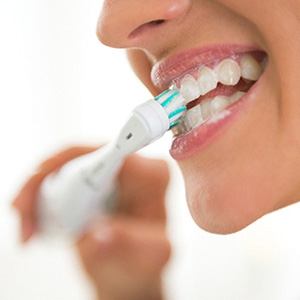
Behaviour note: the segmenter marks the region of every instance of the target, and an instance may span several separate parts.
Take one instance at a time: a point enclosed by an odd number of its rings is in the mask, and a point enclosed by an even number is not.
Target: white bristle
[[[180,93],[178,96],[174,98],[170,104],[166,107],[165,108],[165,109],[167,113],[168,114],[169,114],[173,111],[184,105],[183,97],[182,97]]]
[[[174,89],[170,89],[165,91],[155,98],[157,102],[161,104],[163,106],[167,113],[170,113],[174,110],[178,109],[179,107],[184,105],[184,100],[182,96],[179,91]],[[165,101],[167,101],[170,97],[174,97],[173,98],[167,105],[163,105]]]

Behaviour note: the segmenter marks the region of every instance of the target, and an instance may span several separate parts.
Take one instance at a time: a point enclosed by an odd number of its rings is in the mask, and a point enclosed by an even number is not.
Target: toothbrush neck
[[[111,144],[115,149],[114,151],[120,155],[126,156],[135,152],[141,149],[153,141],[153,138],[149,129],[148,123],[141,117],[134,113],[123,127],[114,143]]]

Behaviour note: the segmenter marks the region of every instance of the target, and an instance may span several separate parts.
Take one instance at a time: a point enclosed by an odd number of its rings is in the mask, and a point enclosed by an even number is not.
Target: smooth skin
[[[187,159],[178,162],[185,180],[188,204],[195,222],[202,228],[210,232],[226,234],[238,231],[268,213],[296,202],[300,199],[300,105],[299,101],[300,89],[300,1],[294,0],[222,0],[218,1],[208,0],[105,0],[98,23],[98,36],[101,42],[111,47],[127,49],[129,60],[138,77],[153,94],[160,92],[150,81],[150,71],[154,63],[181,51],[204,46],[227,44],[251,45],[266,52],[269,60],[264,78],[256,95],[255,104],[223,131],[221,136],[200,152]],[[156,280],[167,260],[170,249],[164,231],[164,226],[153,226],[159,224],[164,224],[165,216],[159,218],[155,217],[159,210],[163,211],[164,187],[150,200],[157,199],[157,211],[141,205],[139,212],[146,210],[140,216],[129,211],[120,209],[121,214],[107,218],[104,226],[101,222],[79,241],[79,250],[83,263],[99,291],[103,291],[104,299],[161,299],[160,280]],[[19,195],[15,204],[22,216],[23,239],[27,240],[35,231],[34,196],[42,177],[55,167],[55,157],[50,166],[30,180]],[[155,174],[161,176],[161,168],[165,169],[163,182],[167,184],[168,174],[165,165],[161,162],[152,163],[139,157],[132,157],[131,163],[124,167],[123,171],[128,181],[124,187],[130,191],[125,198],[120,199],[126,208],[128,203],[132,203],[130,199],[138,199],[138,189],[134,180],[130,180],[131,169],[135,164],[135,160],[139,159],[139,166],[135,166],[137,172],[145,173],[144,182],[150,181],[149,192],[163,179],[148,175]],[[147,250],[152,254],[151,266],[140,268],[138,251]],[[111,252],[109,260],[103,258],[103,244],[117,250]],[[94,232],[104,230],[109,238],[105,241],[95,237]],[[117,253],[122,246],[127,250],[121,254],[126,256],[126,266],[119,262],[123,261]],[[132,247],[133,236],[139,241],[146,240],[137,247]],[[70,156],[60,155],[59,165],[68,160]],[[139,201],[133,201],[132,209],[139,206]],[[145,226],[131,226],[137,222],[142,222]],[[165,254],[160,258],[156,246]],[[142,279],[140,284],[134,284],[136,278]],[[145,200],[145,190],[139,194]],[[151,172],[145,171],[151,167]],[[75,151],[73,156],[80,153]]]

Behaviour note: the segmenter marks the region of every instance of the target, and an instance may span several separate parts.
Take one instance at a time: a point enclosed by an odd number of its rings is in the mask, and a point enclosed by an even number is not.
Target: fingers
[[[169,181],[169,171],[166,161],[161,160],[150,159],[135,155],[127,159],[119,175],[120,189],[120,205],[119,210],[122,212],[146,219],[150,218],[152,220],[165,220],[165,209],[164,204],[165,196]]]
[[[162,265],[167,260],[169,253],[168,243],[164,226],[158,223],[154,223],[146,222],[142,220],[125,217],[120,217],[114,218],[110,217],[106,217],[95,223],[87,233],[79,240],[78,245],[81,250],[82,255],[88,258],[93,255],[107,259],[109,257],[126,257],[126,260],[133,259],[136,264]],[[145,255],[146,253],[150,254],[147,260],[145,260]]]
[[[169,178],[168,168],[165,162],[159,160],[147,159],[134,155],[127,159],[120,173],[120,197],[119,202],[120,206],[118,212],[135,217],[147,219],[153,221],[158,220],[165,221],[165,213],[164,202],[165,194]],[[21,218],[21,233],[22,241],[26,241],[37,231],[37,202],[37,195],[39,187],[43,180],[49,173],[54,172],[67,162],[72,159],[90,152],[96,149],[95,147],[74,147],[59,153],[41,164],[38,170],[24,185],[13,202],[13,206],[19,211]]]
[[[159,277],[162,270],[170,257],[170,244],[166,237],[164,226],[157,224],[148,223],[137,219],[120,218],[107,218],[95,224],[78,242],[79,253],[85,268],[92,278],[97,281],[97,285],[102,285],[107,287],[108,284],[113,284],[114,281],[126,285],[142,283],[153,279]]]
[[[40,164],[38,171],[42,173],[46,173],[49,174],[49,173],[54,171],[61,167],[62,165],[71,160],[77,157],[88,153],[93,151],[97,149],[96,147],[78,146],[76,147],[72,147],[60,152],[49,159]]]
[[[36,173],[29,178],[13,201],[13,207],[17,209],[20,214],[21,220],[21,240],[25,242],[33,235],[37,228],[36,211],[36,205],[37,195],[38,189],[44,178],[50,173],[55,171],[68,161],[74,158],[92,151],[96,149],[92,147],[74,147],[59,153],[41,164]]]
[[[13,207],[17,209],[20,214],[21,222],[21,238],[22,242],[26,242],[33,234],[36,230],[35,201],[35,196],[37,188],[41,183],[45,175],[41,173],[36,173],[27,181],[15,199],[13,203]]]

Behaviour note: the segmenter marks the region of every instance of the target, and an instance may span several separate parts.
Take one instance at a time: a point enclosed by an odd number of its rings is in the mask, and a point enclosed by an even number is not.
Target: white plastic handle
[[[105,212],[112,197],[116,192],[116,178],[125,157],[130,154],[137,151],[162,136],[169,128],[169,118],[162,106],[154,100],[150,100],[136,108],[126,124],[122,129],[116,141],[109,146],[104,147],[94,153],[88,154],[73,160],[65,165],[56,173],[47,177],[41,185],[39,197],[39,215],[41,231],[49,235],[61,235],[61,233],[65,233],[69,235],[78,235],[95,216]]]
[[[39,212],[40,230],[42,234],[54,236],[63,234],[68,235],[75,236],[81,233],[93,218],[108,211],[108,207],[112,205],[112,197],[116,196],[117,188],[117,184],[116,180],[117,174],[122,164],[122,160],[109,149],[105,147],[95,152],[82,156],[68,163],[64,166],[56,173],[48,176],[43,182],[40,188],[39,199]]]

